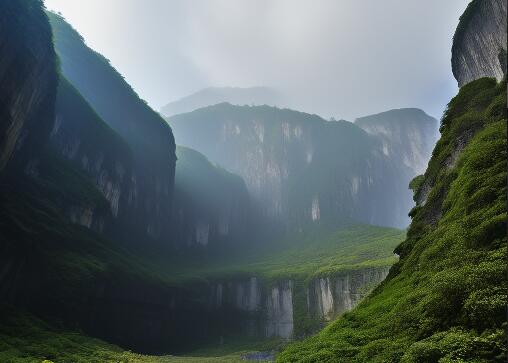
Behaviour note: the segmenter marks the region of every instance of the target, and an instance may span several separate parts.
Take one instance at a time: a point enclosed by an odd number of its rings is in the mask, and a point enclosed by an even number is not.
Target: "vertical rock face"
[[[266,338],[273,337],[279,337],[287,339],[291,339],[293,332],[293,282],[289,280],[277,282],[270,286],[268,286],[254,276],[246,280],[230,282],[223,282],[212,285],[208,300],[210,301],[212,311],[220,309],[240,312],[244,313],[241,324],[247,328],[243,330],[244,334]]]
[[[56,88],[56,57],[51,40],[52,36],[47,18],[43,11],[41,3],[35,0],[20,1],[10,0],[0,2],[0,156],[0,172],[3,170],[17,148],[20,157],[24,157],[23,164],[37,153],[38,149],[45,140],[51,128],[53,121],[55,92]]]
[[[130,148],[133,161],[132,174],[123,176],[130,187],[121,191],[114,188],[108,193],[113,199],[126,196],[126,202],[119,206],[118,214],[124,214],[129,221],[137,221],[143,231],[134,237],[125,232],[124,238],[141,240],[145,237],[162,241],[172,240],[171,222],[175,164],[175,144],[171,129],[157,113],[152,110],[138,96],[106,59],[86,46],[82,37],[57,14],[48,13],[54,33],[55,46],[61,62],[61,69],[63,74],[93,108],[104,122],[124,140]],[[104,186],[109,189],[110,182],[105,179]]]
[[[278,281],[272,284],[268,284],[254,277],[245,280],[215,283],[211,286],[208,298],[211,311],[218,310],[237,311],[245,313],[238,318],[242,320],[242,325],[248,327],[242,333],[264,337],[280,337],[286,339],[292,339],[295,333],[295,325],[299,323],[298,319],[310,318],[319,321],[329,321],[341,314],[352,309],[378,284],[387,276],[389,267],[360,270],[331,277],[318,278],[311,281],[302,293],[307,297],[302,303],[306,305],[300,310],[306,312],[305,316],[295,316],[295,301],[294,297],[298,292],[293,281],[289,280]]]
[[[312,281],[307,292],[308,300],[307,305],[310,314],[317,317],[322,320],[329,321],[335,317],[354,308],[361,300],[365,296],[378,284],[384,280],[388,274],[390,268],[382,268],[361,270],[334,277],[319,278]]]
[[[293,285],[292,281],[284,281],[278,283],[270,289],[266,303],[266,314],[267,318],[265,328],[265,337],[281,337],[287,339],[291,338],[293,334],[293,329],[294,325],[293,320]]]
[[[473,0],[468,6],[461,18],[453,39],[452,56],[452,71],[460,87],[476,79],[484,77],[493,77],[500,81],[506,72],[507,26],[507,0]]]
[[[179,143],[197,150],[228,170],[239,175],[244,179],[250,194],[261,209],[264,216],[281,221],[290,229],[298,230],[311,223],[351,220],[386,226],[405,227],[409,221],[407,211],[412,206],[412,196],[406,186],[426,162],[432,141],[427,141],[432,127],[437,128],[437,122],[420,111],[418,117],[425,120],[424,125],[409,126],[404,124],[386,126],[391,134],[385,136],[373,126],[365,131],[356,125],[345,121],[328,122],[315,115],[265,106],[250,107],[221,104],[175,116],[169,119]],[[410,166],[415,160],[419,163],[418,167]]]

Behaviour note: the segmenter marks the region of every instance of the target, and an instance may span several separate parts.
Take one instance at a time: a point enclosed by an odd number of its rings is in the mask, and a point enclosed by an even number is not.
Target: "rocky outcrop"
[[[493,77],[500,81],[506,73],[507,27],[507,0],[473,0],[461,17],[453,39],[452,56],[452,71],[460,87],[476,79],[484,77]]]
[[[112,212],[123,216],[122,220],[127,221],[130,225],[123,224],[116,229],[124,231],[122,239],[132,241],[157,240],[166,243],[172,239],[171,222],[175,166],[176,159],[174,138],[171,129],[158,114],[151,109],[138,96],[106,59],[86,46],[82,37],[59,15],[48,13],[54,33],[55,47],[59,56],[62,73],[111,129],[123,139],[131,151],[132,165],[121,156],[115,160],[116,164],[100,182],[112,205]],[[132,220],[138,227],[138,233],[132,235]],[[83,160],[85,164],[91,165],[91,161]],[[99,149],[108,145],[99,145]]]
[[[407,211],[412,206],[412,197],[406,185],[417,173],[408,165],[415,159],[424,164],[429,142],[425,140],[428,135],[425,127],[430,125],[415,127],[389,126],[392,136],[380,137],[377,131],[370,134],[353,124],[345,121],[329,122],[317,116],[289,110],[265,106],[248,107],[220,104],[185,114],[171,117],[169,121],[180,143],[197,150],[215,162],[243,178],[252,197],[262,211],[263,215],[280,221],[291,230],[299,230],[309,223],[325,223],[352,220],[379,225],[405,227],[409,221]],[[426,155],[417,155],[421,151],[425,151]]]
[[[311,280],[307,285],[301,283],[296,286],[293,280],[285,280],[269,284],[255,277],[242,280],[217,282],[211,286],[208,300],[211,311],[220,310],[234,311],[246,313],[240,317],[244,329],[242,333],[265,338],[274,337],[289,339],[294,338],[295,326],[305,319],[312,319],[318,322],[316,327],[321,326],[319,322],[326,322],[354,308],[361,300],[365,296],[387,276],[389,267],[360,270],[349,272],[334,276],[322,277]],[[298,303],[305,305],[297,310],[306,312],[302,315],[296,315]],[[302,293],[306,298],[302,301],[298,301],[295,296]],[[296,291],[301,287],[305,291]]]
[[[385,279],[389,271],[389,267],[381,268],[360,270],[333,277],[324,277],[316,279],[311,282],[307,292],[307,309],[311,315],[325,321],[329,321],[338,316],[352,309],[376,286]]]
[[[0,173],[12,158],[15,149],[23,165],[38,152],[52,126],[54,114],[54,104],[57,78],[56,73],[56,58],[51,39],[52,35],[47,18],[42,9],[41,3],[35,0],[19,1],[7,0],[0,3],[0,11],[0,79]]]
[[[258,221],[244,182],[240,177],[212,164],[201,154],[194,150],[178,146],[177,151],[177,162],[175,182],[175,196],[173,209],[172,226],[176,248],[197,247],[221,247],[230,246],[236,242],[249,240],[249,235]]]

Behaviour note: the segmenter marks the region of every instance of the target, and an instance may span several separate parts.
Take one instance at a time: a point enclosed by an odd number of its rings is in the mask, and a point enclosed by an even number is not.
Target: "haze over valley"
[[[506,356],[506,73],[506,0],[401,1],[234,1],[91,0],[86,2],[55,0],[4,0],[0,5],[0,362],[234,362],[257,361],[304,362],[503,362]]]

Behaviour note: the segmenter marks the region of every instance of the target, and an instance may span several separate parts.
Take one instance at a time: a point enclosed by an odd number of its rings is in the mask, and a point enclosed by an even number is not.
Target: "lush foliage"
[[[362,225],[346,225],[339,228],[326,228],[322,226],[292,235],[268,246],[247,246],[239,252],[232,251],[229,255],[215,256],[213,260],[204,261],[200,260],[180,262],[170,266],[174,270],[172,275],[184,281],[194,278],[199,279],[211,279],[240,278],[254,275],[268,281],[287,279],[307,280],[324,275],[329,276],[355,270],[390,266],[397,260],[392,251],[403,239],[405,235],[403,231],[390,228]]]
[[[493,79],[481,79],[464,86],[450,103],[442,121],[442,137],[435,149],[423,183],[429,183],[432,187],[426,203],[415,210],[407,238],[397,249],[401,259],[392,269],[387,280],[355,309],[312,338],[292,345],[277,358],[281,362],[466,362],[504,362],[506,351],[506,319],[505,315],[506,285],[506,80],[498,85]]]

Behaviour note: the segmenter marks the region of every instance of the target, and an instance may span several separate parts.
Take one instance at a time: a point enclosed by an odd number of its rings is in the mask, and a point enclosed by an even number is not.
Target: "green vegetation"
[[[233,279],[255,275],[270,281],[287,278],[296,278],[298,284],[318,275],[340,273],[354,269],[389,265],[395,261],[391,250],[402,240],[404,233],[398,230],[371,226],[347,225],[338,230],[321,226],[304,234],[297,234],[275,245],[258,249],[254,246],[216,260],[177,255],[175,259],[160,252],[160,260],[150,259],[148,255],[133,254],[117,244],[84,227],[71,224],[59,204],[83,206],[94,205],[97,213],[108,213],[108,205],[102,196],[72,164],[55,156],[48,151],[46,156],[41,158],[38,168],[41,172],[36,178],[13,176],[2,181],[0,192],[0,201],[3,207],[0,213],[0,237],[4,242],[6,263],[14,268],[7,269],[6,281],[16,281],[15,285],[3,284],[6,289],[24,289],[20,293],[30,297],[27,309],[38,311],[53,324],[63,327],[55,330],[50,326],[34,324],[18,324],[21,330],[16,330],[2,320],[0,327],[5,344],[0,355],[4,361],[32,361],[39,357],[59,362],[102,361],[149,362],[238,361],[240,352],[265,349],[274,346],[274,342],[227,341],[218,349],[206,348],[191,354],[201,358],[147,357],[126,352],[118,348],[66,330],[69,322],[52,317],[56,313],[47,307],[55,306],[60,310],[56,315],[71,316],[74,322],[84,318],[79,312],[84,310],[97,283],[126,284],[152,286],[159,290],[179,286],[188,290],[203,287],[203,282],[219,279]],[[302,322],[296,329],[315,328],[314,322]],[[16,277],[16,265],[26,262],[23,274]],[[27,325],[39,326],[35,332],[21,327]],[[203,356],[221,356],[217,360]]]
[[[173,270],[172,276],[184,281],[191,279],[217,279],[240,278],[250,276],[257,276],[269,282],[286,279],[307,280],[321,276],[330,276],[355,270],[390,266],[397,260],[392,251],[404,238],[405,232],[396,229],[364,225],[346,225],[338,229],[334,228],[317,227],[301,233],[296,233],[289,237],[268,246],[257,246],[245,247],[239,252],[233,252],[229,255],[215,258],[211,261],[187,261],[183,263],[171,265]]]
[[[88,337],[78,332],[71,332],[55,328],[27,313],[22,313],[18,310],[4,306],[0,306],[0,315],[1,319],[0,330],[0,362],[5,363],[99,363],[230,363],[246,362],[241,359],[241,354],[248,351],[252,351],[253,345],[231,347],[227,350],[205,352],[197,352],[197,356],[176,357],[172,356],[147,356],[126,351],[114,345],[108,344],[100,340]]]
[[[436,147],[423,181],[432,187],[426,203],[412,212],[413,220],[405,240],[396,250],[402,259],[392,267],[388,279],[357,307],[316,335],[302,342],[292,344],[277,357],[280,362],[504,362],[506,357],[506,328],[505,303],[507,298],[506,257],[506,192],[506,121],[506,80],[497,85],[493,79],[480,79],[462,87],[459,93],[449,104],[442,121],[442,137]]]

